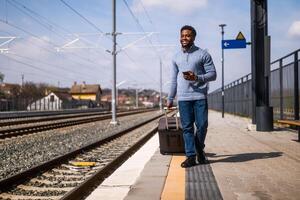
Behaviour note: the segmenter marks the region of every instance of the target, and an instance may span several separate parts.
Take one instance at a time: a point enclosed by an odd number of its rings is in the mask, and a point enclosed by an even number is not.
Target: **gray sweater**
[[[170,91],[168,97],[168,102],[173,102],[177,92],[177,101],[186,101],[195,100],[206,99],[208,88],[208,82],[216,79],[216,70],[212,59],[209,53],[194,45],[186,51],[181,50],[175,54],[172,60],[171,73],[171,82]],[[187,71],[192,71],[197,77],[197,81],[188,81],[183,78],[183,73],[181,73]]]

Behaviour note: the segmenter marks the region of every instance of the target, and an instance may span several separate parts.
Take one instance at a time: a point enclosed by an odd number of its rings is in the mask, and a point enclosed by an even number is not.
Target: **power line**
[[[77,38],[79,36],[77,35],[72,33],[68,30],[51,21],[45,17],[41,15],[27,7],[25,5],[14,0],[11,1],[13,1],[17,4],[18,4],[24,9],[28,12],[35,16],[37,17],[35,17],[31,16],[26,13],[22,12],[25,14],[29,16],[34,19],[34,20],[39,22],[39,24],[44,25],[43,23],[47,24],[43,27],[45,27],[52,32],[64,39],[65,39],[65,37],[52,29],[52,27],[58,27],[56,28],[60,29],[66,33],[67,33]],[[40,22],[41,20],[42,18],[44,21],[45,22]],[[90,42],[86,40],[87,43],[92,43]],[[104,55],[106,55],[102,53],[104,52],[98,51],[100,52]]]
[[[143,0],[139,0],[140,3],[146,15],[146,16],[148,19],[150,23],[154,27],[154,31],[157,32],[157,28],[155,24],[153,22],[149,14],[148,13],[148,12],[145,7],[142,1]],[[161,43],[160,40],[159,36],[157,33],[156,35],[159,43]]]
[[[18,3],[13,0],[12,1],[8,1],[9,4],[24,14],[28,16],[39,24],[43,27],[48,30],[53,31],[48,25],[43,24],[40,20],[41,19],[36,19],[36,18],[27,13],[16,5],[14,3],[20,4]],[[26,9],[25,6],[22,6],[22,7]]]
[[[123,1],[125,5],[129,11],[134,20],[138,26],[142,31],[142,32],[146,33],[143,27],[140,23],[138,19],[133,12],[128,4],[126,0],[123,0]],[[154,46],[153,43],[149,37],[148,40],[150,42],[151,46],[156,54],[157,54],[158,57],[161,61],[161,58]]]
[[[138,19],[133,12],[128,4],[126,0],[123,0],[123,1],[125,5],[129,11],[131,15],[135,21],[138,27],[144,32],[145,32],[144,28],[143,27],[140,23]]]
[[[136,16],[135,15],[128,4],[126,0],[123,0],[123,1],[125,4],[131,15],[138,26],[145,34],[145,31],[143,27]],[[161,58],[154,46],[153,43],[149,37],[148,40],[152,47],[154,51],[157,55],[160,60],[161,60]]]
[[[5,22],[4,20],[0,19],[0,23],[1,22],[10,26],[14,28],[22,31],[26,33],[43,42],[48,43],[54,47],[60,46],[59,45],[47,40],[39,38],[38,36],[24,29],[13,24],[8,22],[9,21]],[[77,57],[88,62],[98,65],[98,64],[86,59],[83,57],[77,54],[73,53],[71,53],[77,56],[75,57]]]
[[[1,19],[0,18],[0,22],[1,22],[14,28],[22,31],[29,35],[30,35],[34,38],[38,40],[49,44],[53,46],[54,47],[59,46],[51,42],[44,39],[39,38],[38,36],[26,30],[15,25],[8,22],[7,23],[5,22]],[[76,56],[76,57],[96,65],[97,66],[99,66],[99,64],[91,61],[85,58],[83,58],[83,57],[73,53],[70,54],[72,54]],[[53,51],[48,50],[47,48],[41,47],[39,47],[47,51],[52,53],[56,53],[53,49]],[[94,68],[90,68],[93,70],[94,70]],[[89,67],[88,65],[87,67]],[[73,61],[74,63],[74,60]]]
[[[56,55],[62,56],[62,54],[56,54],[55,50],[54,52],[49,50],[49,49],[42,47],[39,46],[32,43],[32,45],[36,46],[48,52],[53,53]],[[133,77],[133,75],[127,71],[124,71],[131,77]],[[32,37],[39,39],[39,38],[33,34],[29,32],[28,33],[28,34],[33,35],[35,36]],[[82,64],[74,60],[72,60],[73,62],[77,64],[82,65]],[[11,35],[9,32],[6,31],[4,32],[8,34]],[[10,25],[12,24],[7,24]],[[46,40],[45,42],[47,42]],[[105,77],[107,77],[106,75]],[[94,68],[93,69],[94,71]],[[133,79],[134,81],[134,78]]]
[[[75,72],[66,68],[65,68],[62,66],[55,65],[48,63],[38,60],[24,56],[19,55],[14,53],[8,53],[10,54],[17,57],[29,60],[35,62],[36,62],[49,66],[56,68],[60,70],[67,71],[65,72],[76,74],[80,73],[78,74],[82,75],[82,72],[75,73]],[[84,75],[90,76],[90,74],[86,74]],[[89,77],[92,78],[99,78],[97,77]]]
[[[10,57],[3,54],[0,54],[1,55],[11,60],[12,60],[17,63],[22,64],[29,67],[43,72],[47,74],[47,75],[49,74],[53,75],[51,74],[55,74],[52,72],[49,73],[49,71],[45,70],[34,65],[33,65],[26,63],[23,62],[16,59]],[[56,78],[58,76],[60,76],[60,74],[56,74],[56,76],[52,76]],[[65,77],[62,79],[66,80]]]
[[[54,43],[50,41],[40,38],[36,35],[22,28],[8,22],[9,21],[0,20],[1,22],[6,24],[16,29],[20,30],[25,33],[32,36],[34,38],[39,40],[40,41],[51,44],[53,46],[59,46]],[[103,31],[77,11],[64,1],[62,0],[60,1],[74,12],[81,17],[87,22],[89,21],[90,22],[89,24],[93,26],[95,28],[102,33],[103,33]],[[58,33],[52,30],[50,27],[52,27],[51,23],[47,23],[43,22],[39,19],[34,19],[37,18],[33,16],[28,14],[28,13],[21,11],[26,15],[27,15],[36,21],[41,25],[46,28],[58,35]],[[14,1],[14,3],[18,4],[24,9],[34,15],[38,16],[38,18],[43,18],[47,21],[49,22],[49,20],[45,18],[28,8],[24,5],[18,2]],[[75,56],[90,63],[95,64],[98,66],[99,64],[86,59],[76,54],[72,53]],[[124,52],[131,62],[132,62],[136,65],[137,65],[135,61],[125,52]],[[54,53],[56,52],[50,51],[49,51],[47,48],[39,47],[49,52]],[[132,75],[132,74],[126,71],[131,77]],[[76,62],[72,59],[73,62],[77,63],[79,62]],[[18,8],[15,6],[18,10],[20,10],[20,8]],[[71,60],[69,57],[67,58]],[[108,37],[107,35],[104,36]],[[66,29],[63,30],[66,31]]]
[[[60,0],[61,2],[74,12],[87,22],[89,24],[95,28],[95,29],[104,34],[105,33],[94,24],[91,22],[85,17],[72,7],[63,0]],[[130,56],[124,51],[125,55],[135,64],[136,64]],[[118,43],[117,46],[119,47]],[[145,74],[147,74],[146,72]]]
[[[150,16],[147,11],[142,2],[142,0],[140,0],[140,3],[147,17],[151,24],[155,27],[150,17]]]
[[[62,3],[74,12],[79,16],[85,21],[96,29],[100,32],[104,34],[104,32],[100,29],[93,23],[90,21],[76,10],[71,6],[63,0],[60,0]]]

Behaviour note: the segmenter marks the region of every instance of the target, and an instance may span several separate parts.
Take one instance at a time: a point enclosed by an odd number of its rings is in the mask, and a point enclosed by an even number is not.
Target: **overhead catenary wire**
[[[39,21],[37,22],[42,25],[49,30],[55,34],[61,36],[59,37],[65,39],[69,39],[64,36],[53,30],[53,27],[55,27],[61,30],[69,35],[74,36],[76,39],[78,36],[78,34],[70,33],[72,32],[66,29],[67,28],[62,27],[59,25],[53,22],[45,17],[34,11],[23,4],[14,0],[10,0],[17,4],[32,15],[34,15],[29,17],[34,18],[35,21]],[[103,53],[105,52],[99,51],[100,52],[106,57],[106,54]],[[85,40],[84,40],[85,42],[90,43],[92,43]],[[27,13],[24,13],[23,11],[23,13],[27,15]],[[43,19],[43,23],[42,21]]]
[[[32,14],[30,18],[44,18],[44,20],[38,20],[38,23],[43,26],[44,23],[44,28],[50,29],[53,30],[53,26],[50,21],[50,24],[48,20],[32,10],[25,6],[19,2],[14,0],[12,0],[15,4],[19,4],[20,6],[18,10],[22,9],[26,9],[28,12]],[[14,24],[13,24],[7,20],[0,20],[3,23],[27,34],[32,36],[33,38],[51,45],[52,46],[57,46],[57,44],[39,37],[39,36],[29,31]],[[77,58],[80,58],[80,62],[84,61],[92,64],[95,65],[99,66],[99,63],[94,62],[83,57],[79,55],[75,55],[73,52],[71,57],[76,56],[77,60],[72,59],[70,56],[66,57],[64,58],[66,58],[73,62],[77,64],[82,64],[83,63],[79,63],[79,59]],[[59,54],[53,50],[55,49],[51,49],[47,47],[39,47],[48,52],[58,55]],[[132,63],[138,66],[134,59],[128,55],[128,53],[124,51],[124,53],[129,59]],[[86,65],[86,67],[94,70],[96,68]],[[132,73],[130,73],[127,71],[125,71],[126,74],[127,72],[129,76],[133,77]],[[85,17],[78,12],[77,14],[80,14],[79,16],[81,15],[81,17],[85,18],[85,22],[87,19]],[[56,34],[60,34],[58,32],[52,31]],[[30,44],[32,45],[39,46],[34,43]],[[23,12],[23,13],[27,15],[28,14],[27,12]],[[103,32],[100,28],[98,28],[100,33],[100,29]],[[62,57],[61,53],[59,55]],[[93,25],[97,27],[95,24]],[[63,31],[67,31],[66,29]],[[108,37],[106,34],[104,35]],[[66,1],[63,2],[66,3]],[[107,65],[104,66],[107,67]],[[135,80],[135,78],[132,79]]]
[[[143,27],[136,16],[135,15],[131,9],[129,5],[126,0],[123,0],[124,3],[129,12],[133,18],[137,25],[141,30],[142,31],[145,33],[146,33],[145,29]],[[149,37],[148,40],[152,47],[154,51],[157,55],[160,60],[161,60],[161,58],[154,46],[153,43]]]
[[[69,4],[64,1],[65,0],[60,0],[61,2],[75,13],[79,16],[85,21],[93,27],[98,31],[103,34],[104,34],[104,36],[108,37],[104,32],[93,23],[85,17],[79,12],[75,9]],[[127,75],[134,77],[131,74],[127,72],[125,72],[129,74]],[[110,38],[109,38],[110,40],[112,39]],[[128,54],[127,56],[129,57]]]
[[[18,75],[22,74],[36,76],[41,76],[47,78],[51,80],[53,80],[53,77],[48,75],[49,74],[43,74],[25,71],[22,71],[18,69],[19,70],[15,70],[11,68],[6,68],[1,66],[0,68],[5,70],[5,73],[17,74]]]
[[[155,32],[157,32],[157,28],[155,24],[154,25],[153,21],[150,16],[142,1],[143,0],[139,0],[140,3],[146,16],[147,17],[149,22],[150,22],[150,25],[151,23],[153,27]],[[156,34],[159,44],[160,42],[161,44],[159,34]]]
[[[101,29],[100,29],[93,23],[85,17],[79,12],[70,5],[63,0],[60,0],[61,2],[74,12],[79,16],[85,21],[101,33],[105,34],[104,33]],[[130,61],[134,63],[136,65],[137,65],[135,61],[133,61],[133,59],[129,56],[127,52],[123,51],[127,57],[128,57]],[[116,45],[120,48],[121,48],[118,44]],[[107,36],[106,33],[105,36]],[[110,39],[112,40],[111,37]],[[145,32],[144,30],[143,32]],[[147,74],[146,72],[145,74]]]
[[[104,32],[93,23],[85,17],[71,6],[63,0],[60,0],[62,3],[78,15],[85,21],[92,26],[101,33],[105,34],[104,33]]]
[[[45,65],[56,68],[63,71],[74,74],[84,75],[91,78],[98,78],[90,75],[92,74],[86,74],[82,72],[78,73],[74,72],[74,70],[70,70],[60,65],[60,66],[44,62],[43,61],[31,58],[30,57],[22,56],[18,54],[10,52],[7,53],[10,54],[14,56],[28,60],[33,62],[37,62],[42,64]]]
[[[9,23],[5,23],[1,18],[0,21],[1,22],[12,27],[25,33],[32,36],[33,38],[45,43],[52,45],[54,47],[59,46],[51,42],[41,38],[34,34],[24,29],[13,24],[8,22]],[[72,53],[74,56],[75,54],[77,58],[80,58],[86,61],[87,62],[89,62],[93,64],[94,65],[99,66],[99,64],[86,59],[87,58],[81,58],[83,57],[76,54]],[[39,47],[49,52],[54,53],[58,53],[53,49],[50,50],[44,47]],[[87,67],[92,69],[93,71],[94,69],[94,68],[87,65],[84,65]],[[68,57],[67,57],[68,59],[70,58]],[[81,65],[83,64],[81,63],[80,63]],[[71,58],[70,60],[72,61]]]
[[[123,0],[124,3],[126,7],[136,23],[138,27],[142,32],[146,33],[145,29],[143,27],[136,16],[135,15],[128,4],[126,0]],[[155,47],[154,47],[153,43],[150,38],[147,38],[156,55],[158,56],[159,60],[162,60],[160,55],[158,53]],[[157,80],[155,80],[155,83],[158,84]]]
[[[46,43],[48,43],[54,47],[54,48],[58,46],[59,46],[59,45],[47,40],[43,39],[32,33],[26,30],[11,23],[7,21],[5,22],[4,20],[0,19],[1,22],[13,27],[26,33],[27,34],[31,35],[32,36],[37,39]],[[74,53],[70,53],[76,55],[76,57],[86,61],[87,62],[88,62],[98,65],[98,63],[95,63],[87,59],[86,58]],[[14,1],[14,2],[19,4],[24,8],[28,8],[24,6],[24,5]],[[27,14],[29,13],[25,13],[26,15],[32,17],[30,18],[34,18],[31,16]],[[44,26],[42,27],[46,28],[48,27]],[[53,32],[53,30],[49,29],[49,30]],[[39,24],[42,25],[41,21]],[[20,10],[19,7],[18,10]],[[39,20],[34,20],[37,21]],[[15,5],[14,7],[16,7]]]
[[[53,75],[53,77],[57,78],[57,76],[62,77],[61,74],[57,74],[44,69],[38,67],[34,65],[23,62],[19,60],[13,58],[9,56],[3,55],[5,54],[0,54],[0,55],[5,57],[15,62],[29,67],[45,73],[48,75],[49,74]],[[63,80],[67,80],[65,78],[67,77],[63,77]],[[72,81],[74,80],[68,79]]]
[[[44,40],[39,38],[39,37],[32,33],[21,28],[14,25],[10,23],[6,24],[9,25],[28,34],[30,35],[34,38],[40,40],[38,41],[46,42],[46,43],[48,42]],[[63,55],[58,53],[52,49],[51,50],[47,49],[49,48],[41,47],[32,43],[31,45],[33,45],[38,47],[48,52],[53,53],[60,56],[64,56]],[[77,64],[81,65],[83,64],[78,62],[78,61],[73,60],[71,61]],[[133,78],[133,75],[129,73],[128,72],[129,76],[132,76]],[[7,34],[11,35],[10,33],[6,32]],[[94,68],[90,68],[89,66],[90,69],[94,70]],[[96,63],[98,67],[100,65]],[[105,77],[107,77],[106,75]]]
[[[51,26],[46,25],[40,21],[40,19],[35,18],[28,13],[23,10],[17,6],[14,0],[12,0],[7,2],[16,9],[23,13],[24,14],[28,16],[33,20],[39,24],[46,29],[51,31],[54,32],[51,28]],[[23,7],[24,9],[24,6]]]

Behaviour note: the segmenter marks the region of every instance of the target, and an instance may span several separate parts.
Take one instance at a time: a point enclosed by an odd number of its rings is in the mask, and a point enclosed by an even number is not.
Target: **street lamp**
[[[224,50],[222,47],[222,61],[221,59],[222,63],[222,118],[224,118]],[[219,27],[221,27],[222,41],[224,40],[224,26],[225,28],[226,24],[220,24]]]

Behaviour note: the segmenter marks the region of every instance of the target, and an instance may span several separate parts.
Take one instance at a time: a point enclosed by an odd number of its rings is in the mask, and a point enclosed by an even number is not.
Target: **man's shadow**
[[[245,162],[253,160],[262,159],[266,159],[273,158],[277,157],[282,156],[283,153],[281,152],[270,152],[268,153],[244,153],[240,154],[224,155],[217,155],[214,153],[206,153],[206,156],[209,158],[221,158],[219,159],[215,159],[213,160],[209,159],[209,163],[224,162]]]

